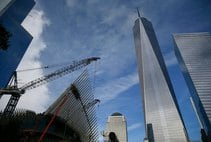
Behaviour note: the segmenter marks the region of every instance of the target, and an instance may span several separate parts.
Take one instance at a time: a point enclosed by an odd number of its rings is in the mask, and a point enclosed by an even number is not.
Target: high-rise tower
[[[202,129],[204,129],[207,134],[211,139],[211,34],[209,33],[188,33],[184,34],[174,34],[175,52],[177,59],[178,59],[179,65],[188,87],[192,98],[194,107],[195,107]]]
[[[29,13],[35,4],[35,0],[2,0],[4,1],[0,1],[0,24],[12,35],[9,39],[9,45],[8,49],[4,50],[0,50],[0,88],[2,88],[6,87],[11,78],[11,77],[19,64],[23,56],[29,45],[32,40],[32,36],[25,30],[21,24],[25,18]]]
[[[6,11],[15,0],[1,0],[0,3],[0,16]]]
[[[106,142],[110,142],[109,139],[109,138],[112,139],[112,137],[116,137],[115,140],[116,138],[118,142],[127,142],[127,127],[126,118],[121,114],[117,112],[113,113],[110,117],[109,115],[106,126],[106,130],[103,135],[104,135],[104,141]]]
[[[138,70],[140,81],[141,86],[142,94],[143,105],[145,118],[146,140],[150,142],[185,142],[189,140],[186,134],[186,130],[183,123],[180,112],[179,113],[177,102],[169,76],[164,61],[154,30],[150,21],[143,17],[139,17],[135,22],[133,29],[134,35],[135,46],[137,58]]]

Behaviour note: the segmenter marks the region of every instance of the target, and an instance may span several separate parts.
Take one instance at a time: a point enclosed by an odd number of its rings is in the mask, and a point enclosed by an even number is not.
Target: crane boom
[[[9,87],[4,89],[0,89],[0,94],[10,94],[13,96],[11,96],[9,101],[4,111],[4,115],[10,116],[11,115],[12,115],[15,109],[19,99],[22,93],[23,95],[27,89],[28,90],[29,90],[40,86],[56,79],[72,72],[90,64],[92,61],[96,61],[101,58],[97,57],[90,57],[92,58],[88,58],[78,61],[74,61],[73,64],[71,64],[67,66],[57,70],[49,74],[42,77],[36,79],[27,83],[21,87],[19,88],[18,88],[16,83],[16,86]]]
[[[70,73],[83,67],[89,64],[93,61],[95,61],[99,59],[98,57],[91,57],[93,58],[84,59],[80,61],[76,62],[72,62],[74,63],[67,66],[57,70],[52,73],[49,74],[42,77],[36,79],[24,85],[19,89],[21,90],[29,90],[37,87],[47,83],[50,81],[54,80],[65,75]]]

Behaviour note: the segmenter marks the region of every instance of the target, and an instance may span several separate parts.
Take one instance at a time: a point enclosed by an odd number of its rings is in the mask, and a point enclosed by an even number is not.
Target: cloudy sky
[[[172,33],[191,32],[210,32],[211,26],[211,2],[208,0],[148,0],[108,0],[104,1],[96,0],[58,0],[48,1],[36,0],[35,6],[23,23],[23,25],[34,37],[19,67],[21,69],[39,67],[46,65],[56,64],[69,62],[93,56],[102,57],[99,62],[90,65],[90,75],[93,79],[94,93],[95,97],[101,100],[100,104],[97,108],[97,114],[99,125],[99,132],[105,128],[106,121],[108,116],[115,112],[120,112],[127,118],[128,132],[128,138],[129,142],[139,142],[143,140],[145,134],[144,130],[143,111],[141,101],[141,91],[139,85],[136,63],[136,59],[133,38],[132,29],[135,19],[137,18],[136,7],[140,9],[142,15],[150,20],[153,25],[167,65],[185,122],[191,141],[200,141],[200,130],[189,100],[189,94],[177,64],[173,49]],[[25,108],[33,110],[37,112],[43,112],[69,85],[74,79],[75,74],[71,74],[67,76],[27,92],[20,100],[18,106],[20,108]],[[19,76],[21,82],[25,83],[49,72],[45,70],[37,70],[33,72],[21,74]]]

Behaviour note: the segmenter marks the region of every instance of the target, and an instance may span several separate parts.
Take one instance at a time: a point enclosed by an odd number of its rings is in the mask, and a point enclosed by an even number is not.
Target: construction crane
[[[96,61],[101,58],[98,57],[90,57],[92,58],[87,58],[79,61],[75,61],[71,64],[65,67],[59,69],[49,74],[42,77],[36,79],[27,83],[21,87],[19,89],[17,79],[17,73],[15,72],[7,88],[0,89],[0,95],[5,95],[3,94],[11,95],[11,96],[4,110],[3,115],[10,116],[12,115],[20,98],[22,94],[24,94],[26,90],[29,90],[40,86],[54,80],[72,72],[81,68],[88,65],[89,64],[93,61]]]

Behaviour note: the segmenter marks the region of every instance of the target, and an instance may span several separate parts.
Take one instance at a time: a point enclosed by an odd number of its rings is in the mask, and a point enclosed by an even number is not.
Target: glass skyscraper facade
[[[7,86],[8,83],[10,79],[17,67],[22,58],[30,43],[32,39],[32,36],[20,25],[23,21],[35,4],[34,0],[15,0],[2,2],[4,2],[4,7],[2,6],[0,18],[0,22],[6,29],[10,34],[11,32],[11,36],[9,39],[9,46],[7,50],[0,50],[0,88]]]
[[[12,3],[13,2],[15,1],[13,0],[1,0],[0,3],[0,16],[3,14]]]
[[[145,119],[146,138],[145,141],[154,142],[184,142],[188,141],[188,137],[178,107],[177,102],[171,82],[164,61],[153,27],[150,21],[143,17],[139,17],[135,22],[133,29],[134,35],[135,46],[137,58],[138,70],[140,80],[142,95],[143,104]]]
[[[211,118],[211,34],[209,33],[186,33],[184,34],[175,34],[173,35],[175,46],[175,53],[179,63],[179,65],[184,77],[190,92],[193,102],[195,108],[201,124],[203,128],[209,136],[210,138],[211,134],[211,124],[210,126]]]

